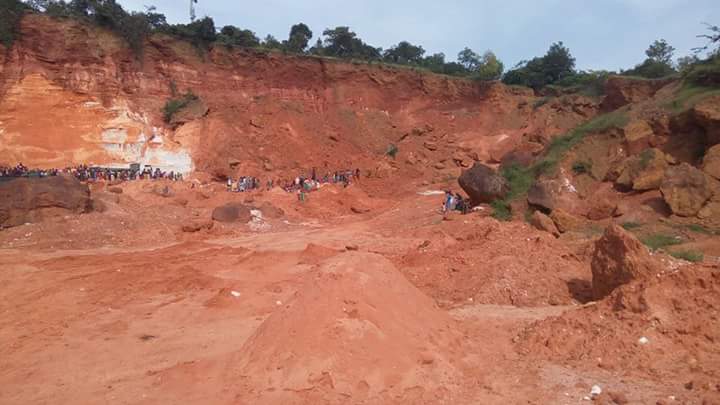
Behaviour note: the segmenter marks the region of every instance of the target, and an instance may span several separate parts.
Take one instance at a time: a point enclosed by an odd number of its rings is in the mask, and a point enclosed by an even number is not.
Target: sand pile
[[[292,300],[268,318],[247,342],[237,357],[238,367],[231,372],[245,384],[240,396],[249,403],[408,403],[443,403],[458,383],[459,372],[454,364],[462,337],[454,329],[452,320],[399,273],[389,261],[380,256],[367,253],[345,253],[322,263]]]

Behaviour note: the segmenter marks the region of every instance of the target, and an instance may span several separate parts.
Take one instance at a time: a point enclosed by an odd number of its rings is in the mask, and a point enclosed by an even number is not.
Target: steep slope
[[[58,20],[30,14],[22,21],[22,37],[3,59],[0,83],[0,162],[22,161],[29,166],[54,166],[78,163],[111,164],[145,163],[186,172],[197,170],[220,176],[236,173],[258,174],[265,171],[279,175],[313,167],[332,169],[360,167],[373,171],[408,169],[405,178],[424,174],[428,166],[441,173],[480,160],[499,161],[503,154],[519,146],[534,151],[541,149],[538,143],[592,118],[599,106],[592,100],[575,95],[540,106],[531,90],[506,87],[498,83],[480,83],[401,68],[217,47],[204,53],[184,42],[165,36],[153,36],[146,44],[141,60],[135,58],[120,39],[108,32],[70,20]],[[172,96],[172,88],[181,93],[191,89],[208,108],[209,114],[171,128],[163,122],[162,108]],[[377,163],[391,144],[397,144],[400,151],[395,162]]]

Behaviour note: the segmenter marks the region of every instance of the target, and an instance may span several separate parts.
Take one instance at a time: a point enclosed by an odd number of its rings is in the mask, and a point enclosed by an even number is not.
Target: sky
[[[562,41],[576,58],[578,69],[615,70],[630,68],[646,59],[644,52],[654,40],[663,38],[676,48],[676,57],[690,55],[693,49],[706,43],[696,35],[706,32],[705,22],[720,26],[720,0],[413,0],[271,0],[248,2],[240,0],[199,0],[195,10],[198,17],[211,16],[217,27],[233,25],[254,31],[260,39],[270,34],[281,40],[287,38],[291,26],[299,22],[307,24],[318,38],[325,28],[348,26],[368,44],[386,49],[404,40],[422,46],[429,53],[444,52],[448,61],[455,60],[458,52],[467,46],[479,53],[491,50],[510,68],[520,61],[543,55],[553,42]],[[153,5],[173,23],[189,23],[189,0],[118,0],[127,10],[143,10],[145,6]]]

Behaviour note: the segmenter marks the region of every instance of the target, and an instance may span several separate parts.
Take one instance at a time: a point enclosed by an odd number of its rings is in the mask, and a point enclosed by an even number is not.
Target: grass
[[[696,224],[691,224],[686,226],[687,229],[693,232],[706,235],[712,235],[716,234],[716,233],[700,225]]]
[[[664,104],[663,107],[673,113],[680,113],[694,107],[699,102],[708,97],[720,94],[720,88],[698,85],[690,83],[686,83],[676,94],[674,99]]]
[[[626,230],[631,231],[639,228],[642,227],[642,224],[635,222],[630,222],[632,221],[628,222],[624,222],[623,224],[620,225]]]
[[[652,234],[646,236],[641,239],[642,243],[649,247],[652,251],[656,251],[665,247],[677,245],[682,243],[682,240],[674,236],[667,235],[663,234]]]
[[[685,260],[689,262],[696,263],[704,261],[704,255],[702,252],[694,251],[678,251],[676,252],[671,252],[670,255],[675,258]]]
[[[492,216],[499,221],[503,221],[507,222],[512,220],[512,215],[510,205],[506,201],[502,200],[495,200],[491,205],[493,210]]]

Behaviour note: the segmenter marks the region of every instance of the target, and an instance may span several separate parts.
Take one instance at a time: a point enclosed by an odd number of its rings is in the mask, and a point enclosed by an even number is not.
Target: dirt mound
[[[475,163],[471,169],[464,171],[458,180],[459,185],[469,196],[473,204],[489,203],[497,199],[503,199],[509,190],[509,186],[504,178],[491,168],[480,163]]]
[[[299,264],[307,264],[316,265],[321,262],[342,252],[341,251],[323,246],[312,243],[307,245],[300,255]]]
[[[25,223],[41,221],[45,217],[53,214],[53,210],[60,214],[89,212],[92,208],[92,202],[89,188],[72,177],[64,176],[56,176],[44,178],[21,178],[4,181],[0,181],[0,228],[19,226]]]
[[[606,299],[596,304],[568,312],[560,316],[537,322],[526,329],[519,336],[521,353],[546,360],[562,362],[579,369],[596,370],[600,368],[627,378],[638,377],[665,387],[667,391],[676,397],[677,403],[716,403],[720,398],[717,382],[720,377],[720,352],[717,343],[720,338],[720,329],[717,325],[720,314],[720,273],[716,267],[683,267],[677,271],[658,277],[635,281],[618,289]],[[653,402],[661,398],[637,398],[638,402]]]
[[[362,253],[346,253],[324,263],[316,274],[308,280],[291,301],[265,321],[248,341],[237,357],[236,376],[240,376],[244,386],[239,399],[253,403],[386,403],[391,402],[414,403],[435,403],[446,396],[457,383],[458,372],[453,364],[460,336],[451,330],[453,321],[398,273],[392,264],[380,256]]]
[[[656,274],[660,266],[650,255],[646,247],[634,236],[617,225],[612,225],[606,229],[604,236],[596,242],[591,268],[593,276],[592,284],[594,298],[601,299],[608,295],[615,289],[636,279],[650,277]]]

